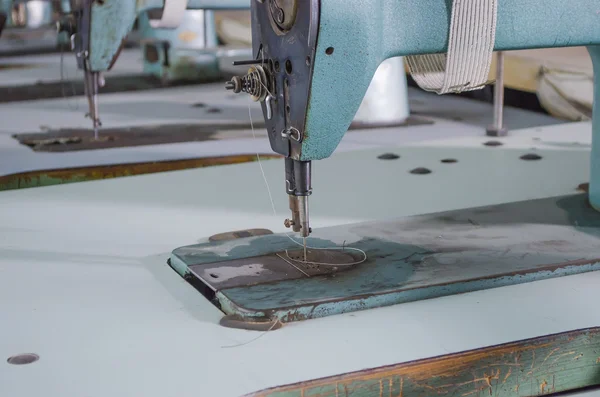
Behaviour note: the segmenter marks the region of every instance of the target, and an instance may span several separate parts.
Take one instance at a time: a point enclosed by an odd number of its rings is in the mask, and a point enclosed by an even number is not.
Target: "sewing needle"
[[[307,262],[307,252],[306,237],[303,237],[303,241],[304,255],[304,262]]]

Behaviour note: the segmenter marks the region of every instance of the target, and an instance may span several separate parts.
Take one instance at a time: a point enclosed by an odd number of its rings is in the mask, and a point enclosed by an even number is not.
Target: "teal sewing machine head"
[[[581,194],[478,208],[320,229],[310,238],[302,251],[289,234],[272,235],[259,229],[226,233],[212,237],[206,242],[173,250],[169,264],[224,313],[223,325],[271,329],[283,323],[538,280],[600,269],[597,246],[600,233],[600,213],[589,207]],[[307,197],[311,192],[311,162],[332,155],[355,115],[377,67],[387,58],[406,55],[412,72],[426,88],[439,93],[475,89],[487,83],[492,52],[498,50],[588,45],[597,75],[600,70],[600,15],[598,1],[528,0],[460,0],[255,0],[251,1],[253,54],[247,75],[234,77],[225,87],[237,93],[245,92],[261,104],[272,149],[285,156],[285,182],[293,218],[285,223],[306,237],[310,234]],[[600,127],[596,100],[592,157],[590,201],[600,211]],[[362,251],[363,256],[353,257],[354,250]],[[442,56],[420,57],[425,54],[448,54]],[[550,229],[557,232],[551,236],[545,233]]]
[[[351,123],[378,65],[385,59],[397,56],[446,53],[449,49],[453,2],[449,0],[381,0],[348,1],[344,0],[311,1],[255,0],[252,4],[252,23],[254,59],[248,75],[233,79],[227,86],[235,92],[247,92],[256,100],[261,102],[273,150],[289,158],[287,176],[294,175],[295,170],[306,162],[326,158],[332,154]],[[494,15],[495,37],[491,42],[490,51],[589,45],[597,73],[600,69],[600,50],[593,45],[600,43],[600,16],[597,0],[583,0],[572,2],[549,0],[541,3],[537,0],[505,0],[492,5],[498,9]],[[600,154],[600,136],[594,143],[591,194],[592,203],[600,209],[600,161],[595,160]],[[291,197],[310,194],[310,188],[299,192],[294,185],[298,182],[288,178],[286,188]],[[600,134],[600,126],[597,119],[594,123],[594,135]],[[296,219],[292,219],[296,231],[300,231]],[[309,177],[295,175],[309,181]]]
[[[103,72],[110,70],[116,61],[128,35],[131,31],[138,16],[148,12],[162,11],[160,18],[156,23],[156,27],[173,29],[178,26],[185,14],[186,8],[193,9],[230,9],[241,8],[240,1],[230,0],[105,0],[101,1],[89,0],[70,0],[69,12],[65,13],[57,25],[60,32],[66,32],[71,39],[71,47],[77,59],[78,67],[84,71],[85,75],[84,80],[89,109],[88,116],[92,119],[95,138],[101,125],[98,110],[98,89],[104,85]]]
[[[150,10],[139,15],[138,20],[138,28],[140,34],[145,73],[161,79],[166,82],[179,81],[191,81],[198,82],[214,80],[222,75],[219,65],[219,43],[216,24],[215,10],[222,9],[249,9],[250,0],[236,0],[238,1],[218,2],[213,5],[216,9],[203,9],[198,7],[204,5],[193,1],[188,4],[186,9],[179,16],[177,26],[161,27],[160,18],[151,19],[160,9]],[[252,52],[248,49],[238,49],[234,55],[242,54],[246,57]]]

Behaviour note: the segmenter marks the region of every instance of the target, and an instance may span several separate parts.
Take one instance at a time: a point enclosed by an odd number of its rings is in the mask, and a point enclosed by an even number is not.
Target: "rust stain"
[[[544,380],[542,384],[540,386],[540,393],[544,395],[545,389],[548,384],[546,380]]]
[[[553,365],[554,364],[561,358],[565,356],[572,355],[576,353],[575,351],[571,351],[559,355],[555,357],[551,364]]]
[[[39,68],[46,65],[42,64],[35,64],[15,63],[0,63],[0,70],[21,69],[26,69]]]
[[[438,394],[446,394],[458,391],[461,387],[473,385],[473,391],[463,394],[465,396],[486,390],[492,395],[494,386],[493,380],[497,380],[496,387],[501,379],[504,384],[512,374],[512,366],[522,366],[519,362],[522,354],[531,353],[531,372],[536,370],[535,362],[538,370],[544,365],[551,366],[563,357],[576,354],[576,351],[570,351],[560,354],[556,354],[571,337],[580,338],[587,334],[600,334],[600,328],[593,328],[537,338],[447,355],[355,372],[278,387],[260,392],[252,396],[267,396],[274,391],[281,392],[297,390],[301,387],[320,388],[341,382],[347,395],[370,384],[376,388],[379,383],[380,396],[383,396],[383,382],[389,382],[393,385],[392,377],[396,376],[400,377],[400,391],[397,397],[403,397],[404,379],[410,380],[414,387],[430,390]],[[467,373],[487,367],[505,365],[509,368],[507,373],[501,378],[501,367],[481,375],[474,375],[472,380],[464,382],[443,384],[436,387],[431,386],[432,379],[463,377]],[[553,375],[552,387],[545,379],[541,384],[536,382],[544,391],[555,390]],[[536,359],[536,349],[545,349],[549,350],[542,361]],[[517,380],[513,390],[518,393],[521,380],[517,371]],[[330,396],[334,393],[329,392],[325,394],[316,393],[313,397],[324,396]],[[600,357],[595,361],[600,364]],[[510,359],[514,356],[514,364]],[[552,362],[548,363],[551,358]]]
[[[540,366],[544,365],[544,364],[548,359],[551,356],[556,352],[560,350],[560,348],[556,348],[552,350],[545,358]]]
[[[535,352],[533,356],[532,366],[531,370],[525,375],[532,375],[537,369],[542,367],[544,364],[555,352],[560,350],[560,348],[555,348],[547,355],[539,366],[534,368],[535,360]]]
[[[149,174],[161,172],[189,169],[250,162],[256,160],[256,154],[237,155],[189,159],[109,165],[46,170],[32,171],[8,175],[0,176],[0,190],[4,190],[25,187],[32,187],[50,184],[60,184],[81,181],[98,180],[137,175]],[[278,158],[278,155],[261,155],[261,159]],[[45,179],[49,183],[44,183]]]

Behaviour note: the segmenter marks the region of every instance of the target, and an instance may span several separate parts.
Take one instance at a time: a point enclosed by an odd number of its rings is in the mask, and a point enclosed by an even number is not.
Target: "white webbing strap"
[[[179,26],[182,20],[186,10],[187,6],[187,0],[165,0],[162,16],[159,20],[150,19],[149,22],[152,28],[175,29]]]
[[[439,94],[454,93],[479,89],[487,84],[492,58],[495,41],[497,10],[497,0],[454,0],[452,7],[448,49],[447,54],[438,54],[407,56],[407,63],[412,77],[421,88],[427,91],[433,91]]]

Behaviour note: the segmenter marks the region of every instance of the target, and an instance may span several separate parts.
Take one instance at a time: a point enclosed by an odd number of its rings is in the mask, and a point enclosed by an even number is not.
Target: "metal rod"
[[[306,237],[303,237],[303,248],[304,262],[307,262],[307,250]]]
[[[255,60],[238,61],[234,61],[233,64],[235,66],[248,65],[259,64],[263,61],[258,59],[257,59]]]
[[[494,92],[494,125],[497,130],[500,131],[503,129],[503,116],[504,94],[504,52],[500,51],[497,52],[496,73],[496,80]]]
[[[507,135],[507,130],[504,126],[503,117],[504,95],[504,53],[501,51],[496,52],[496,80],[494,89],[493,118],[493,123],[487,127],[486,132],[487,136],[493,136],[498,137]]]

